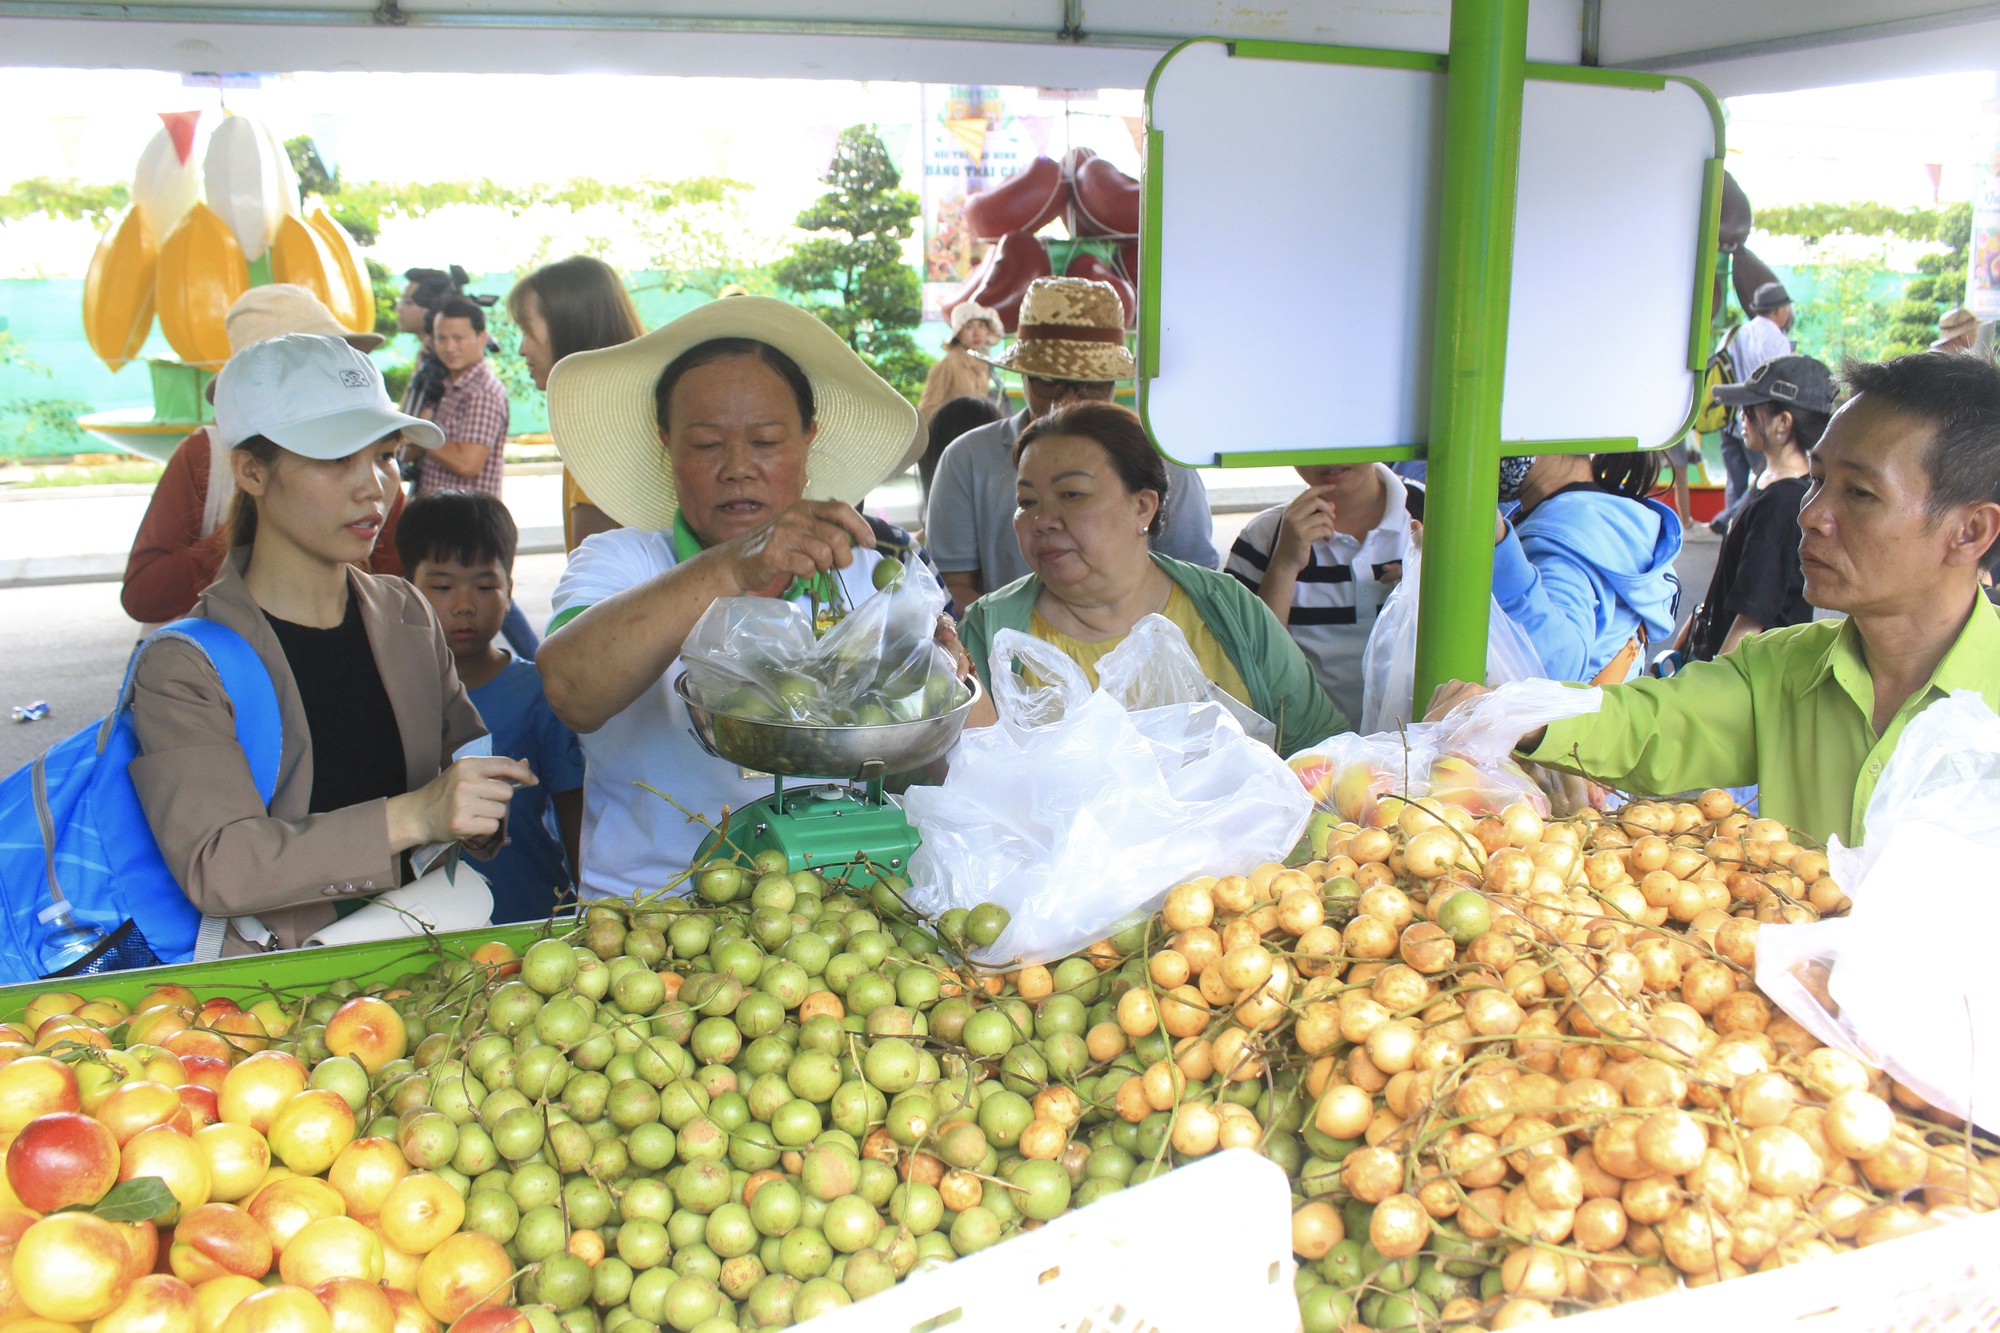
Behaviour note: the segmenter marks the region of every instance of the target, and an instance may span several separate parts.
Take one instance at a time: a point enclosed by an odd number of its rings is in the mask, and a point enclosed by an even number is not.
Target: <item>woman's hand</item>
[[[969,652],[963,645],[956,632],[956,622],[947,614],[940,614],[934,636],[935,642],[945,648],[952,658],[956,675],[962,680],[972,678],[976,673],[976,666]]]
[[[794,578],[809,578],[818,573],[851,565],[854,547],[875,547],[873,531],[853,507],[843,502],[802,500],[784,509],[769,523],[719,545],[713,550],[728,562],[734,582],[742,595],[778,595]]]
[[[473,757],[456,761],[417,791],[391,798],[387,803],[390,847],[393,854],[431,843],[480,840],[499,831],[516,786],[536,785],[539,781],[525,762],[505,757]]]

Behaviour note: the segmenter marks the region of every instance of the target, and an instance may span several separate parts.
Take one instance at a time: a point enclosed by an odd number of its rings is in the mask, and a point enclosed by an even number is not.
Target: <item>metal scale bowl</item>
[[[727,826],[705,842],[695,858],[698,865],[720,850],[747,858],[769,848],[785,854],[791,870],[843,875],[855,887],[866,887],[887,874],[905,874],[919,839],[893,796],[883,791],[885,776],[915,771],[943,756],[954,745],[982,691],[977,677],[968,679],[969,698],[947,713],[914,721],[862,726],[822,726],[745,718],[708,709],[691,697],[685,672],[674,679],[675,690],[687,708],[696,742],[709,754],[774,779],[773,794],[731,812]],[[787,777],[819,780],[787,788]]]

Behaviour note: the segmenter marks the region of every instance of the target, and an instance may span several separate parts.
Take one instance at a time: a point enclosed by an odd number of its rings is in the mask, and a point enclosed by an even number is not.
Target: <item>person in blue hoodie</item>
[[[1683,530],[1673,510],[1649,496],[1659,477],[1658,453],[1536,456],[1530,466],[1503,471],[1503,492],[1512,481],[1520,506],[1512,520],[1497,523],[1493,596],[1530,637],[1550,678],[1601,684],[1627,680],[1644,668],[1647,644],[1664,643],[1672,634],[1680,589],[1673,562],[1682,548]]]

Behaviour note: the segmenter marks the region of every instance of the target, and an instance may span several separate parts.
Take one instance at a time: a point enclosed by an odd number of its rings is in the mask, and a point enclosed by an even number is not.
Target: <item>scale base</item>
[[[850,888],[867,889],[889,874],[907,877],[910,858],[921,840],[900,809],[873,784],[865,794],[843,783],[829,782],[783,788],[732,813],[722,835],[712,835],[696,854],[697,865],[718,853],[726,857],[733,852],[745,859],[772,848],[786,855],[789,871],[811,870],[829,879],[844,879]]]

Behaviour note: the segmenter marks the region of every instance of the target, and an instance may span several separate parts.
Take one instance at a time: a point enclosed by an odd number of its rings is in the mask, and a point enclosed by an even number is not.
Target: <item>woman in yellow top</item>
[[[1146,539],[1159,530],[1169,497],[1166,467],[1131,410],[1095,401],[1059,408],[1025,428],[1015,449],[1018,505],[1014,530],[1032,574],[979,599],[966,613],[960,636],[988,685],[992,639],[1001,628],[1015,628],[1064,649],[1096,684],[1096,665],[1147,614],[1162,614],[1181,629],[1211,682],[1276,725],[1282,754],[1348,729],[1348,723],[1321,687],[1295,641],[1262,601],[1232,576],[1153,553]]]

